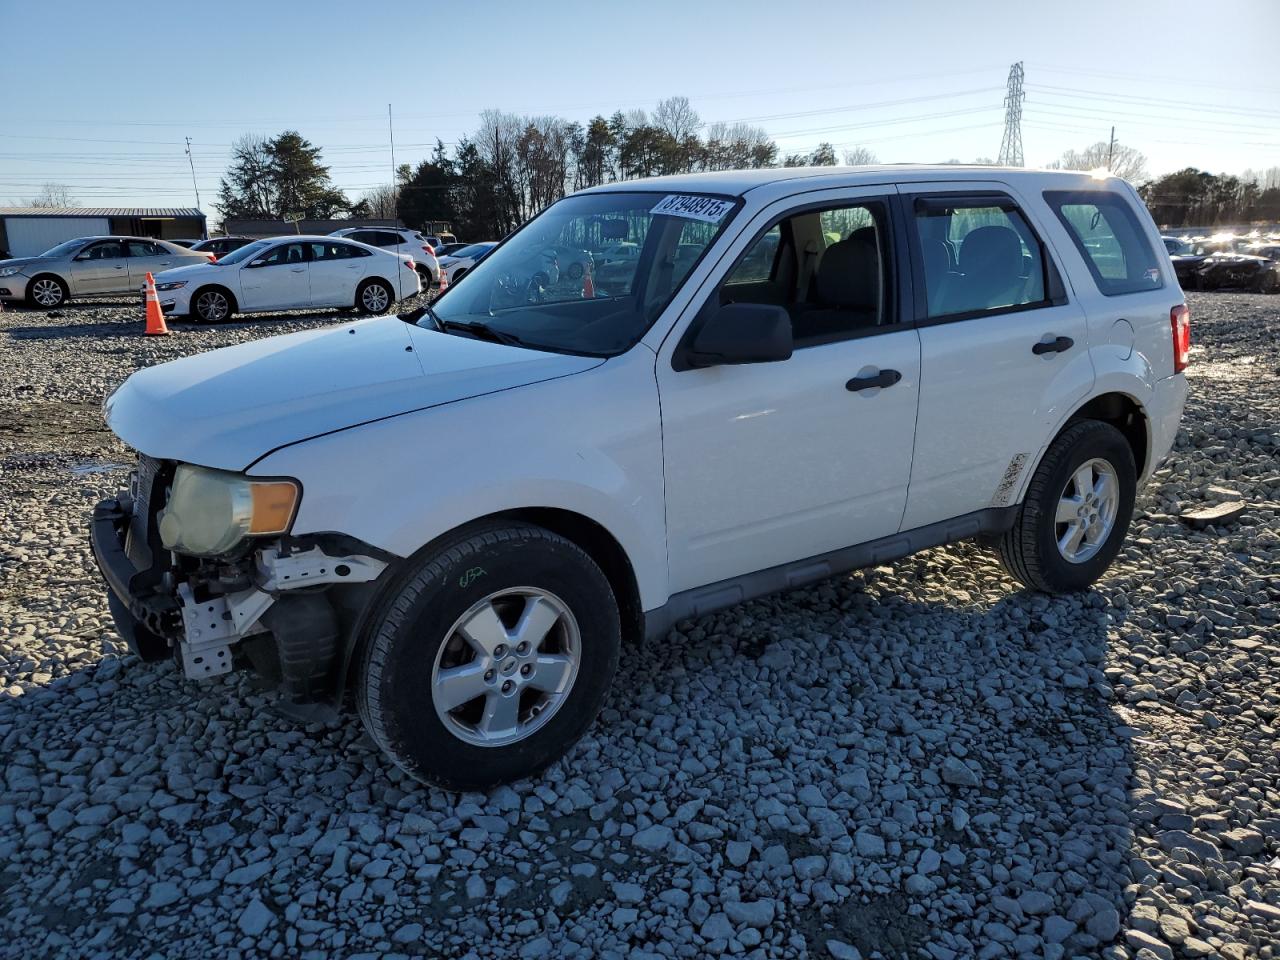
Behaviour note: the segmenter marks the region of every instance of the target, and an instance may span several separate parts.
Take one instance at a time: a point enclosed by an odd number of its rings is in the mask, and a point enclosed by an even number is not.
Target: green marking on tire
[[[468,586],[480,577],[486,575],[487,571],[480,567],[471,567],[461,575],[458,582],[460,587],[464,588]]]

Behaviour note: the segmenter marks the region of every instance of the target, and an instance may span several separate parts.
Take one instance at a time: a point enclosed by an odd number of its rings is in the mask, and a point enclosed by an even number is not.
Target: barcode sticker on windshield
[[[651,210],[652,215],[664,215],[681,217],[709,223],[718,223],[733,207],[732,201],[693,195],[668,195]]]

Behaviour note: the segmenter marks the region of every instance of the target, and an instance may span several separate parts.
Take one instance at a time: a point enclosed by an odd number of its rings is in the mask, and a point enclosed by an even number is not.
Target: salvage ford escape
[[[568,196],[522,227],[428,308],[229,347],[138,371],[106,400],[107,423],[140,456],[130,490],[96,507],[91,537],[119,629],[142,659],[175,658],[192,679],[248,667],[279,684],[283,701],[314,712],[353,698],[372,739],[412,776],[454,788],[479,787],[536,773],[582,736],[601,707],[627,637],[662,637],[677,620],[947,542],[976,537],[994,547],[1011,575],[1029,587],[1054,592],[1085,589],[1113,562],[1129,524],[1136,490],[1170,451],[1185,402],[1190,320],[1170,262],[1151,219],[1129,184],[1083,174],[947,166],[745,171],[616,183]],[[549,248],[597,251],[631,243],[638,254],[575,278],[537,269]]]

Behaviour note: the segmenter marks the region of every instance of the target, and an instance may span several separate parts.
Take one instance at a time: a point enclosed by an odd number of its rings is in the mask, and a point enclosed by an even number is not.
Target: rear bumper
[[[1173,447],[1182,418],[1188,390],[1186,375],[1179,373],[1157,381],[1147,409],[1150,435],[1149,455],[1143,477],[1144,481],[1166,459]]]

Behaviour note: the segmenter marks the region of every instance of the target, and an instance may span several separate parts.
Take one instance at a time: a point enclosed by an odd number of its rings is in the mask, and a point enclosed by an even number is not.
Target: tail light
[[[435,254],[433,247],[429,244],[425,244],[422,248],[424,252],[428,253],[430,255],[434,256]]]
[[[416,266],[415,262],[411,259],[406,259],[404,262],[404,266],[411,270],[416,270]]]
[[[209,262],[213,263],[217,262],[217,256],[212,253],[206,253],[207,259],[208,257]]]
[[[1190,312],[1185,303],[1172,308],[1170,314],[1170,320],[1173,345],[1173,367],[1174,373],[1182,372],[1187,367],[1191,342],[1190,329]]]

